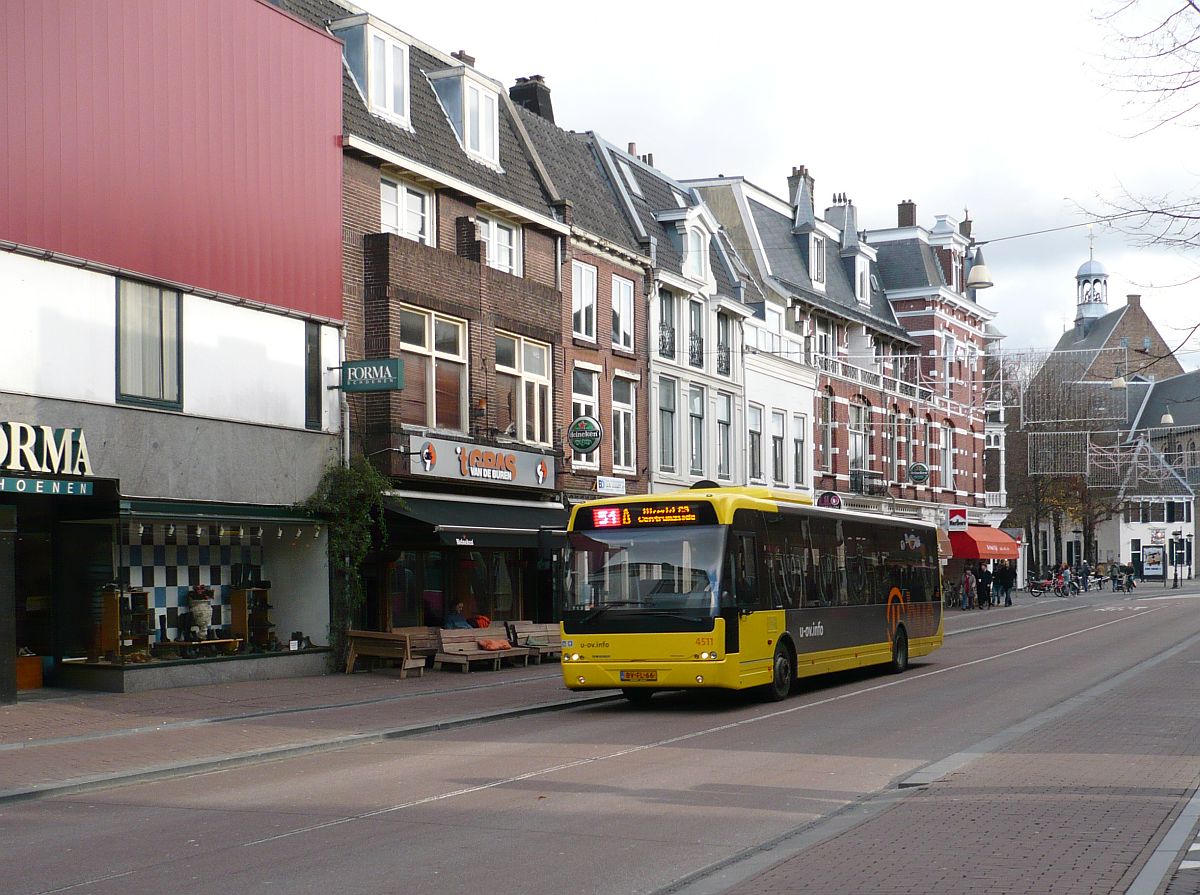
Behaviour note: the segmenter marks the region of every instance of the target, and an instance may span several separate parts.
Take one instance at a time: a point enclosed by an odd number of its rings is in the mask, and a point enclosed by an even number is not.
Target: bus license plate
[[[623,682],[657,682],[657,670],[633,670],[631,671],[620,671],[620,680]]]

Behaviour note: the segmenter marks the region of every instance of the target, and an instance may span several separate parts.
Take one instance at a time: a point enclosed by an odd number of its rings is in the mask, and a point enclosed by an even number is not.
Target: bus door
[[[774,648],[765,646],[767,639],[774,639],[779,633],[781,613],[764,611],[770,608],[768,596],[769,584],[763,574],[763,564],[756,535],[750,531],[734,529],[730,532],[726,565],[728,573],[732,606],[723,607],[722,615],[726,620],[726,653],[742,653],[744,660],[758,658],[764,653],[769,660]],[[772,621],[776,630],[771,633]]]

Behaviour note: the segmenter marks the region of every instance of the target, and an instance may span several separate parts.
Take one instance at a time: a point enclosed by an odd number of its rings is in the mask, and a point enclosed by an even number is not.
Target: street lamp
[[[1172,588],[1177,590],[1180,586],[1180,570],[1178,554],[1182,543],[1182,530],[1176,530],[1172,533],[1171,558],[1173,569],[1173,581]]]
[[[1193,534],[1189,533],[1186,537],[1187,543],[1187,550],[1188,578],[1190,581],[1193,577],[1192,566],[1193,561],[1192,556],[1192,546]]]

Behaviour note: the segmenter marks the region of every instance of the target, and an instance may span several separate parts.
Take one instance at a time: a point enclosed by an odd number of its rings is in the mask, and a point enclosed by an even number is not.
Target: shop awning
[[[940,525],[936,530],[936,535],[939,558],[943,560],[948,560],[954,555],[953,551],[953,547],[948,534]]]
[[[1001,530],[987,526],[969,526],[966,531],[949,532],[954,558],[987,560],[1004,559],[1014,560],[1019,558],[1019,548],[1017,542]]]
[[[384,505],[392,521],[391,529],[395,538],[403,541],[406,534],[423,535],[444,546],[485,547],[532,547],[547,546],[560,540],[569,515],[560,503],[508,500],[460,499],[406,495],[384,496]]]

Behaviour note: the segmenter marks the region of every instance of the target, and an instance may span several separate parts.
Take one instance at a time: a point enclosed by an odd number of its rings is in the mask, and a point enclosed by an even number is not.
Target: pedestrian
[[[1116,562],[1109,563],[1109,576],[1111,589],[1114,594],[1121,589],[1120,580],[1120,565]]]
[[[1090,591],[1090,583],[1091,569],[1086,559],[1081,564],[1080,573],[1083,590],[1086,592]]]
[[[961,592],[960,609],[964,611],[970,609],[972,605],[976,589],[976,580],[971,568],[968,564],[964,570],[961,585]]]
[[[1011,564],[1006,561],[1005,566],[1005,576],[1003,584],[1003,591],[1005,602],[1005,606],[1011,607],[1013,605],[1012,598],[1012,592],[1014,588],[1017,576],[1017,572],[1015,564]]]
[[[979,608],[990,608],[991,604],[991,587],[993,575],[986,565],[981,564],[977,577],[977,597]]]
[[[1070,567],[1064,562],[1062,570],[1062,574],[1063,596],[1070,596],[1072,575]]]

